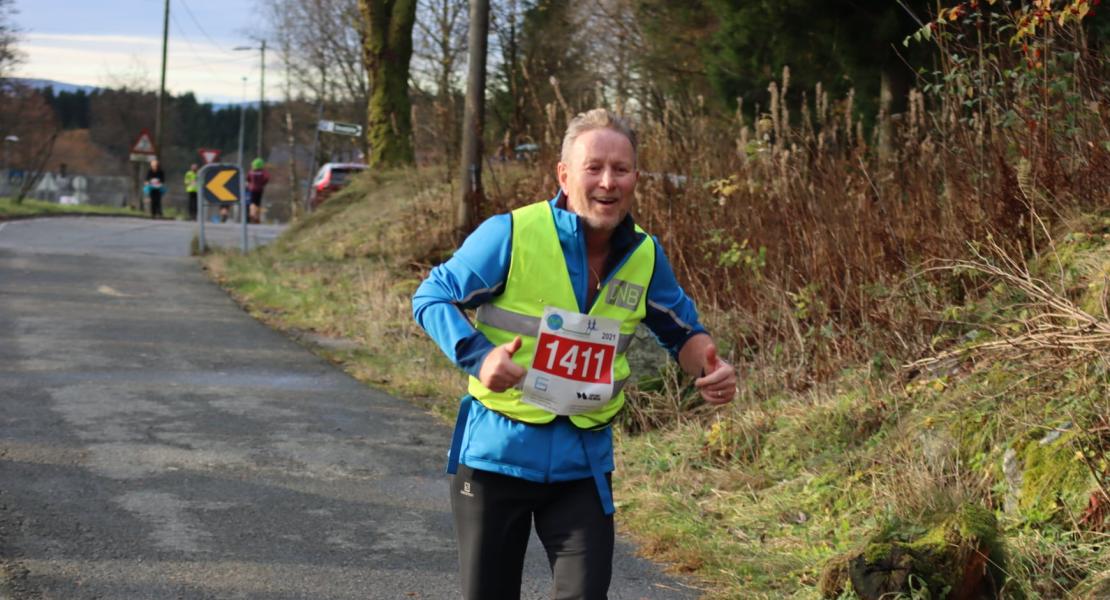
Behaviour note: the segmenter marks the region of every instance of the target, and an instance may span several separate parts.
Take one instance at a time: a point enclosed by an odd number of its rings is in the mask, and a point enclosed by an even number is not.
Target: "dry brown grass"
[[[1011,47],[1001,21],[991,21],[979,46],[960,47],[951,37],[942,39],[944,55],[961,54],[971,62],[944,65],[929,93],[911,92],[906,113],[865,124],[853,108],[853,98],[831,99],[818,87],[799,103],[789,94],[789,72],[770,89],[770,109],[753,114],[713,115],[700,105],[669,105],[661,119],[639,122],[643,170],[635,213],[640,224],[660,237],[682,283],[705,311],[724,314],[718,334],[731,342],[733,358],[763,368],[769,359],[762,355],[774,348],[776,369],[791,389],[803,389],[876,352],[906,361],[919,357],[940,324],[932,317],[935,308],[980,292],[964,278],[941,274],[906,280],[925,260],[964,258],[971,242],[991,236],[1005,251],[1019,255],[1041,252],[1053,229],[1075,210],[1101,206],[1110,195],[1110,127],[1104,58],[1080,51],[1078,61],[1065,60],[1082,40],[1058,30],[1045,54],[1057,57],[1038,68],[1026,67],[1019,47]],[[489,207],[505,208],[536,199],[538,190],[553,190],[554,150],[549,150],[523,192],[493,193]],[[892,132],[889,139],[879,139],[885,125]],[[682,186],[666,175],[685,176]]]

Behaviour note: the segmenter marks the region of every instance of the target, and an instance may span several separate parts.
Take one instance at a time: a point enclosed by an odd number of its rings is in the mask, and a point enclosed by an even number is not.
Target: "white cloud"
[[[144,37],[140,36],[114,35],[80,34],[58,34],[29,32],[22,35],[21,37],[28,40],[37,45],[41,42],[53,42],[57,43],[82,44],[90,43],[97,44],[155,45],[160,47],[161,38]]]
[[[20,47],[27,57],[18,74],[24,77],[50,79],[73,84],[101,86],[117,85],[122,82],[133,84],[140,82],[147,87],[157,87],[160,73],[161,57],[161,38],[122,35],[58,34],[29,33],[24,35]],[[241,100],[243,93],[242,77],[248,77],[248,93],[254,94],[257,87],[260,56],[255,52],[229,52],[207,43],[171,37],[168,51],[166,88],[175,95],[191,91],[204,101],[226,102]],[[280,82],[280,73],[275,70],[267,73],[268,100],[276,100]]]

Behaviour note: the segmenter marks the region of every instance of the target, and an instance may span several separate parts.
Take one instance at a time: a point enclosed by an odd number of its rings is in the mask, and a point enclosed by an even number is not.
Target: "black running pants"
[[[614,542],[613,518],[604,514],[594,480],[588,479],[545,484],[471,468],[460,464],[451,486],[451,501],[459,547],[463,597],[468,600],[519,600],[524,557],[533,521],[538,535],[546,550],[554,581],[553,598],[557,600],[606,600],[611,577]]]

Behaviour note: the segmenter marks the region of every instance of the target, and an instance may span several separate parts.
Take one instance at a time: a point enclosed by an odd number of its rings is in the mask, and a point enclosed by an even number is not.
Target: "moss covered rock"
[[[1057,428],[1050,431],[1039,440],[1028,442],[1019,453],[1022,458],[1021,489],[1018,501],[1018,507],[1022,518],[1031,523],[1044,523],[1057,520],[1065,524],[1070,523],[1071,517],[1080,514],[1086,508],[1090,493],[1096,484],[1090,471],[1084,462],[1076,457],[1079,447],[1076,443],[1076,435],[1073,431]]]
[[[904,524],[891,527],[875,536],[864,549],[848,560],[847,573],[853,591],[863,600],[896,597],[901,594],[940,599],[967,600],[995,598],[1004,581],[1005,554],[1001,543],[997,522],[992,512],[978,505],[964,504],[948,515],[941,515],[924,524]],[[830,563],[821,592],[825,598],[836,598],[843,589],[837,590],[835,573],[840,570]]]

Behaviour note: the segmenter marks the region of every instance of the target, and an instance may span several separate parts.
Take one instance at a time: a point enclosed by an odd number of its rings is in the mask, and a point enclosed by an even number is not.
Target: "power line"
[[[192,44],[189,38],[185,33],[183,28],[180,24],[175,15],[171,12],[171,20],[177,31],[188,47],[190,53],[196,58],[201,59],[200,54]],[[205,61],[200,63],[211,75],[216,76],[215,71],[214,73]]]
[[[230,52],[229,50],[224,48],[211,37],[195,16],[188,5],[184,0],[179,0],[179,2],[185,9],[190,18],[210,43],[223,52]]]
[[[231,84],[231,80],[221,79],[219,75],[211,69],[211,61],[203,61],[200,54],[192,44],[189,38],[185,33],[183,28],[178,21],[173,13],[171,13],[171,20],[176,29],[188,47],[190,53],[196,58],[202,60],[202,62],[192,65],[184,65],[178,68],[190,68],[198,66],[202,67],[217,81],[224,84]]]

